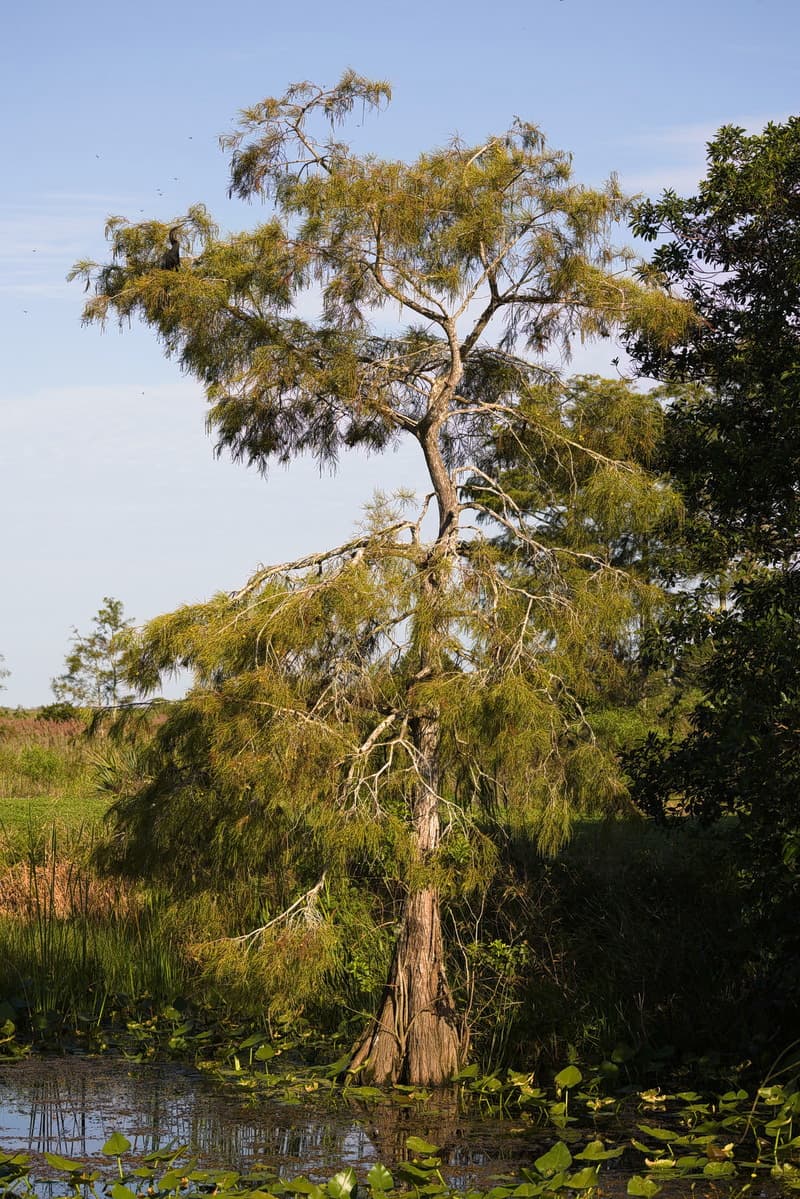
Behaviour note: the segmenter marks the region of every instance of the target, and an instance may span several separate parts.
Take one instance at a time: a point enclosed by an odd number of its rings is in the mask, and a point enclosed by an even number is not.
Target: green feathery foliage
[[[483,885],[492,869],[495,835],[509,820],[533,824],[546,851],[564,842],[573,811],[618,803],[623,792],[611,757],[596,741],[584,705],[612,661],[614,643],[651,601],[619,548],[626,538],[665,519],[675,502],[643,464],[657,422],[652,404],[617,385],[583,381],[564,388],[543,355],[623,326],[667,342],[681,335],[691,318],[688,305],[633,277],[630,255],[613,250],[608,236],[629,208],[615,181],[591,190],[572,181],[569,159],[524,121],[474,147],[456,140],[409,163],[356,154],[334,134],[356,104],[373,109],[389,98],[388,87],[349,73],[329,92],[305,82],[248,110],[224,145],[232,151],[231,194],[272,204],[268,220],[247,232],[223,237],[200,205],[171,227],[185,250],[180,264],[163,254],[167,225],[110,220],[111,262],[76,266],[94,292],[85,308],[86,321],[144,319],[182,367],[204,383],[218,448],[261,470],[307,452],[329,467],[351,446],[379,450],[406,436],[418,442],[433,492],[414,512],[378,503],[363,533],[339,548],[259,571],[239,592],[159,618],[146,627],[128,657],[130,679],[145,692],[166,672],[186,666],[196,684],[156,730],[139,785],[118,800],[115,855],[165,869],[178,856],[187,879],[203,883],[237,872],[267,870],[276,905],[321,876],[359,876],[404,904],[389,1005],[412,977],[433,979],[429,989],[378,1023],[394,1040],[369,1051],[375,1076],[441,1081],[456,1063],[452,1007],[441,961],[438,895]],[[519,448],[518,499],[503,479],[503,444]]]

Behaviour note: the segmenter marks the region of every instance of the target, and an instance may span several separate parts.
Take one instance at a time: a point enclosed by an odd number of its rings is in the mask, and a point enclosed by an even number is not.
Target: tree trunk
[[[379,1084],[401,1082],[425,1085],[440,1085],[451,1080],[459,1067],[459,1038],[453,1003],[444,970],[438,893],[432,887],[407,897],[389,978],[378,1015],[354,1054],[349,1070]]]
[[[378,1084],[404,1083],[439,1086],[452,1078],[459,1068],[460,1040],[457,1019],[444,967],[439,892],[430,885],[406,895],[391,969],[378,1014],[356,1049],[349,1069]],[[425,860],[439,843],[437,747],[439,732],[436,718],[422,717],[416,719],[415,741],[420,756],[419,775],[415,789],[412,816],[420,862]]]
[[[436,1086],[448,1082],[459,1069],[462,1039],[445,970],[439,896],[436,887],[424,885],[406,894],[394,956],[379,1012],[355,1051],[349,1069],[379,1084],[404,1083]],[[444,386],[432,398],[428,418],[419,425],[418,437],[435,491],[439,514],[439,533],[426,563],[420,571],[420,596],[434,610],[457,543],[460,511],[457,490],[445,466],[438,439],[448,402]],[[438,847],[440,836],[439,807],[440,790],[439,761],[440,728],[438,710],[416,706],[413,681],[408,692],[411,731],[416,755],[416,776],[410,812],[417,858],[422,869]],[[433,615],[426,642],[420,651],[418,680],[435,677],[441,666],[441,635],[446,629],[436,627],[440,619],[446,627],[448,616]],[[451,392],[459,378],[455,371],[449,385]]]

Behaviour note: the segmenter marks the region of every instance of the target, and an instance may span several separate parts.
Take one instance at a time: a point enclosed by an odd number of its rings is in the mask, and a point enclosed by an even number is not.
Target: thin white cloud
[[[630,171],[619,171],[620,184],[627,195],[655,195],[666,189],[672,189],[680,195],[684,195],[695,192],[699,182],[705,172],[705,161],[701,156],[696,165],[680,167],[666,165],[644,172]]]
[[[635,133],[621,140],[621,145],[638,151],[647,147],[647,166],[643,169],[636,166],[618,171],[624,190],[634,193],[656,194],[669,187],[682,195],[693,192],[706,171],[706,147],[724,124],[741,127],[749,134],[759,133],[769,121],[784,122],[790,114],[784,113],[740,116],[728,121],[709,121],[677,124]]]
[[[786,112],[743,115],[727,120],[681,123],[635,133],[624,139],[624,144],[635,145],[653,144],[672,145],[692,151],[704,147],[724,125],[732,125],[743,128],[749,134],[758,133],[770,122],[782,123],[791,115]]]
[[[73,294],[65,285],[65,277],[75,260],[92,252],[100,252],[104,221],[110,211],[129,209],[136,201],[115,196],[86,193],[47,193],[30,204],[10,203],[0,204],[0,293],[24,296],[36,295],[60,299]]]

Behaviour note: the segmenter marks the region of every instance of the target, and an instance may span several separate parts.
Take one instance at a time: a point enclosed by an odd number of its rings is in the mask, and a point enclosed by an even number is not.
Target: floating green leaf
[[[676,1159],[676,1165],[679,1169],[692,1171],[691,1170],[702,1169],[708,1159],[697,1155],[682,1155]]]
[[[145,1155],[144,1160],[147,1162],[157,1163],[171,1161],[188,1150],[188,1145],[183,1145],[177,1148],[161,1149],[154,1150]]]
[[[641,1131],[652,1138],[664,1141],[673,1141],[677,1139],[679,1135],[675,1130],[671,1130],[660,1127],[656,1127],[639,1124],[638,1126]]]
[[[736,1168],[732,1161],[708,1161],[703,1170],[703,1174],[707,1177],[716,1178],[727,1177],[735,1174]]]
[[[399,1162],[396,1167],[397,1172],[415,1183],[420,1183],[427,1184],[430,1180],[430,1174],[425,1170],[413,1163],[407,1162]]]
[[[327,1192],[331,1199],[348,1199],[352,1191],[356,1184],[356,1178],[355,1173],[351,1167],[339,1172],[331,1178],[327,1184]]]
[[[385,1192],[394,1188],[394,1183],[392,1175],[384,1165],[377,1163],[369,1171],[367,1175],[367,1181],[369,1186],[375,1191]]]
[[[183,1175],[183,1171],[176,1169],[170,1170],[159,1179],[157,1185],[158,1190],[162,1192],[171,1191],[175,1191],[179,1189]]]
[[[108,1139],[101,1150],[102,1154],[109,1156],[118,1156],[128,1151],[131,1147],[131,1142],[122,1134],[114,1131]]]
[[[559,1140],[543,1155],[537,1159],[534,1164],[539,1173],[547,1176],[566,1169],[572,1164],[572,1156],[567,1146],[563,1141]]]
[[[83,1173],[86,1168],[84,1163],[71,1160],[56,1154],[46,1152],[44,1156],[49,1165],[54,1169],[71,1173]]]
[[[457,1073],[454,1077],[454,1081],[462,1081],[477,1078],[479,1071],[477,1063],[473,1063]]]
[[[266,1038],[263,1033],[258,1033],[250,1036],[238,1044],[238,1049],[241,1050],[249,1049],[263,1044]]]
[[[417,1136],[409,1136],[406,1140],[406,1145],[413,1153],[428,1156],[438,1153],[440,1147]]]
[[[652,1180],[635,1174],[628,1182],[627,1189],[628,1195],[639,1197],[639,1199],[652,1199],[661,1189],[660,1185],[656,1183]]]
[[[621,1156],[624,1151],[624,1147],[620,1147],[613,1149],[606,1149],[602,1141],[596,1140],[589,1143],[581,1152],[574,1155],[575,1159],[590,1161],[600,1161],[612,1159]]]
[[[582,1081],[583,1076],[580,1070],[574,1065],[570,1065],[560,1071],[555,1077],[554,1081],[556,1086],[561,1089],[575,1086]]]
[[[351,1055],[347,1054],[341,1057],[329,1065],[325,1070],[325,1074],[327,1078],[335,1079],[346,1071],[351,1059]]]
[[[303,1176],[299,1176],[287,1183],[288,1189],[293,1193],[308,1195],[313,1196],[318,1199],[317,1192],[323,1194],[322,1188],[317,1184],[312,1182]]]
[[[136,1193],[119,1181],[112,1186],[110,1193],[112,1199],[137,1199]]]
[[[597,1170],[592,1167],[586,1167],[567,1178],[566,1184],[569,1188],[574,1189],[583,1190],[596,1187],[599,1181]]]

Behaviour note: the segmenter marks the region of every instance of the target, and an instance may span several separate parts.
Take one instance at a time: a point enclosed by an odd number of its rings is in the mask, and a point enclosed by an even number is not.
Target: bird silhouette
[[[178,270],[180,265],[180,246],[177,231],[181,226],[175,226],[170,229],[168,237],[170,243],[168,248],[161,257],[160,264],[161,269],[166,270]]]

